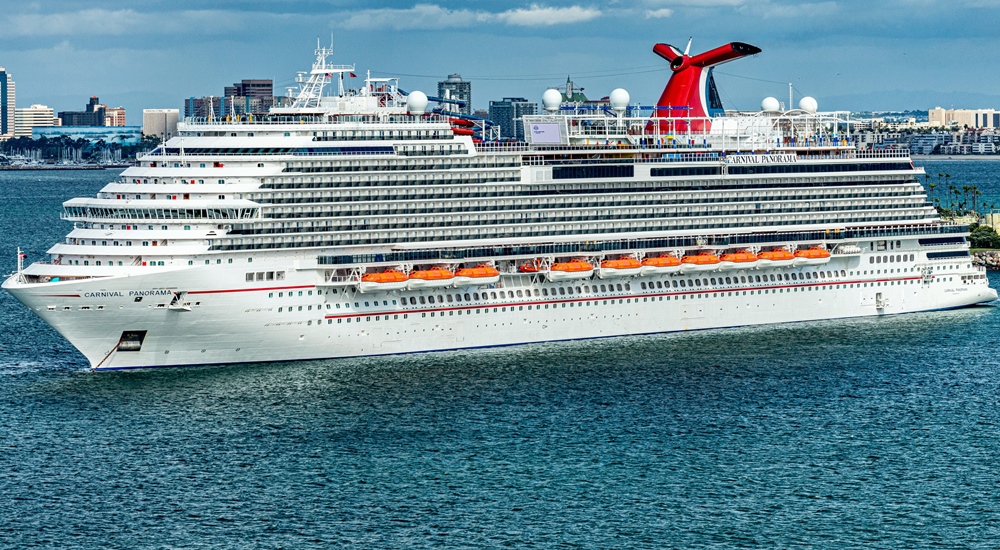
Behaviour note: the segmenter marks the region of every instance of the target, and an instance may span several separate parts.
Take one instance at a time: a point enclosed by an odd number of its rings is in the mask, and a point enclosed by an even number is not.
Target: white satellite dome
[[[623,111],[628,105],[630,101],[630,95],[625,89],[617,88],[612,91],[609,97],[611,108],[616,111]]]
[[[806,96],[801,98],[798,105],[800,109],[807,112],[811,114],[815,114],[818,109],[818,104],[814,97]]]
[[[424,114],[428,103],[428,98],[425,93],[418,91],[411,91],[407,97],[407,109],[411,114],[420,115]]]
[[[762,100],[761,105],[761,111],[768,112],[776,112],[780,110],[780,104],[777,98],[771,97],[767,97]]]
[[[562,94],[557,89],[549,88],[543,94],[542,98],[543,108],[548,111],[554,111],[558,110],[562,101]]]

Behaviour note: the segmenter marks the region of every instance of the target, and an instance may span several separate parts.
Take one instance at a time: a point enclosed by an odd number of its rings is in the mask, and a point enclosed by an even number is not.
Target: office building
[[[177,135],[177,129],[179,118],[179,109],[143,109],[143,117],[142,134],[145,136],[157,136],[164,142]]]
[[[109,108],[105,107],[105,126],[126,126],[126,111],[124,107],[118,106],[120,107]]]
[[[62,126],[87,126],[92,127],[105,125],[106,107],[100,103],[97,96],[92,96],[84,111],[63,111],[58,114]]]
[[[464,102],[462,105],[452,104],[449,108],[450,111],[458,112],[467,115],[472,115],[472,99],[471,82],[464,81],[460,74],[456,73],[448,76],[447,80],[438,82],[438,97],[443,98],[447,98]]]
[[[933,127],[945,127],[954,126],[960,128],[966,127],[971,128],[1000,128],[1000,112],[993,109],[944,109],[940,107],[936,107],[928,111],[928,126]]]
[[[14,136],[15,128],[15,84],[12,77],[4,67],[0,66],[0,141],[8,139]]]
[[[489,118],[500,127],[501,139],[513,139],[517,141],[525,141],[524,127],[521,121],[522,116],[537,114],[538,108],[537,103],[531,102],[524,98],[508,98],[498,101],[491,101],[489,105]]]
[[[39,127],[51,127],[60,125],[60,120],[56,117],[53,109],[44,105],[35,104],[27,108],[21,108],[15,109],[14,137],[32,137],[32,128]]]

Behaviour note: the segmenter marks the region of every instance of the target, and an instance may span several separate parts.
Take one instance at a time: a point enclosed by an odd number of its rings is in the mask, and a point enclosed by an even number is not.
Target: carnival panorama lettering
[[[173,291],[164,289],[156,289],[152,290],[134,290],[128,291],[128,296],[131,297],[143,296],[164,295],[172,294]],[[86,298],[100,298],[121,297],[125,297],[125,293],[122,291],[102,291],[100,292],[88,292],[83,295]]]
[[[797,162],[797,155],[793,154],[770,154],[766,155],[732,155],[725,157],[726,164],[760,164],[783,163],[792,163]]]

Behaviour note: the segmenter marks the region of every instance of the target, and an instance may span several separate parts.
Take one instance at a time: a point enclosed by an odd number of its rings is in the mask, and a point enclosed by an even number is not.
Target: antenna
[[[685,49],[684,54],[685,56],[689,55],[689,52],[692,44],[693,38],[694,37],[689,37],[689,40]]]

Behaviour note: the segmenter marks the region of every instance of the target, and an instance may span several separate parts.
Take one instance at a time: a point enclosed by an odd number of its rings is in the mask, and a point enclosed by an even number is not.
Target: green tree
[[[1000,237],[992,227],[987,225],[976,225],[970,225],[971,232],[969,239],[971,248],[979,248],[1000,249]]]

